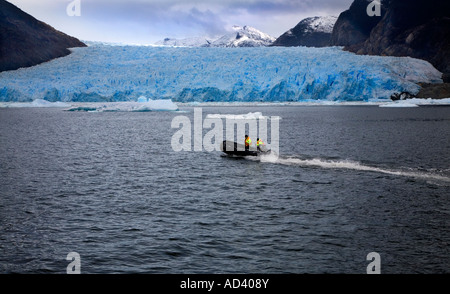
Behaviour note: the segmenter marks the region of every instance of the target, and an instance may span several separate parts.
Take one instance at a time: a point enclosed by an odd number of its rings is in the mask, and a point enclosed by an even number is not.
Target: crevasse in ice
[[[151,99],[171,99],[176,102],[229,102],[233,101],[246,102],[254,101],[275,102],[320,100],[333,101],[366,101],[374,99],[387,99],[395,92],[407,91],[414,94],[420,89],[416,82],[442,82],[441,73],[426,61],[405,57],[362,56],[347,52],[338,47],[322,48],[290,47],[228,48],[181,48],[141,46],[112,46],[96,45],[88,47],[72,49],[72,54],[33,67],[0,73],[0,101],[32,101],[36,99],[44,99],[48,101],[79,102],[89,102],[138,101],[141,96]]]

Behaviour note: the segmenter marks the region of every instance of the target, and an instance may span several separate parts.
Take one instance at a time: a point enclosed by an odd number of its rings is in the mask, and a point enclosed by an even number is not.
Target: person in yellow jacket
[[[261,151],[261,146],[265,145],[264,144],[264,142],[259,138],[257,138],[256,147],[257,145],[257,150],[260,151]]]
[[[248,151],[250,147],[252,142],[249,136],[247,135],[245,135],[245,150]]]

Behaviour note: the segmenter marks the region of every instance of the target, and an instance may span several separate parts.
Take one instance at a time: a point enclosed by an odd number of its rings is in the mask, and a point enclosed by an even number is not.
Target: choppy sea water
[[[79,252],[83,273],[366,273],[368,252],[380,253],[382,273],[449,273],[450,211],[450,107],[382,108],[370,106],[328,106],[306,107],[297,106],[225,107],[202,107],[203,114],[242,114],[259,111],[265,116],[280,116],[280,155],[248,159],[228,158],[217,152],[173,152],[170,139],[176,130],[171,128],[173,118],[181,114],[193,119],[193,107],[182,107],[180,112],[71,112],[50,108],[0,109],[0,273],[65,273],[68,263],[66,257],[69,252]]]

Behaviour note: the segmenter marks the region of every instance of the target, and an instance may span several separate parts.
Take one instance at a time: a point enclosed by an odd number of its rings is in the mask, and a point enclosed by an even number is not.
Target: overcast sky
[[[70,35],[86,41],[96,41],[150,44],[167,37],[176,38],[219,35],[230,29],[234,25],[250,25],[276,38],[294,26],[303,19],[312,16],[337,15],[349,7],[353,0],[79,0],[80,16],[68,16],[67,7],[75,0],[7,0],[33,16]],[[74,7],[72,14],[76,12]]]

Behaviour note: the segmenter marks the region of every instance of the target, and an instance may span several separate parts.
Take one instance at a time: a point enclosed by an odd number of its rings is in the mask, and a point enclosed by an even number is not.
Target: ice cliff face
[[[166,46],[187,47],[204,47],[209,45],[213,40],[209,38],[205,37],[193,37],[191,38],[176,39],[174,38],[166,38],[163,40],[156,42],[155,45],[160,46]]]
[[[393,93],[405,91],[415,94],[420,90],[415,82],[441,82],[441,74],[429,62],[410,58],[367,56],[356,55],[336,47],[328,48],[282,47],[238,48],[186,48],[164,47],[114,46],[92,46],[85,48],[74,48],[72,54],[34,67],[0,73],[0,101],[31,101],[35,99],[45,99],[49,101],[81,101],[85,102],[104,101],[128,101],[137,100],[141,95],[153,99],[170,99],[181,102],[206,101],[294,101],[315,100],[366,101],[370,99],[389,99]]]

